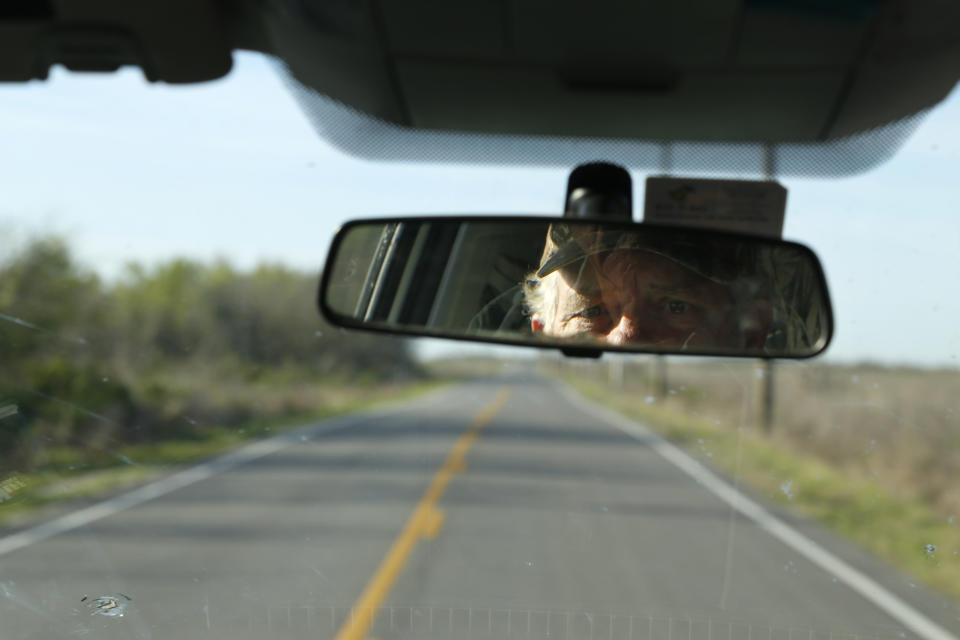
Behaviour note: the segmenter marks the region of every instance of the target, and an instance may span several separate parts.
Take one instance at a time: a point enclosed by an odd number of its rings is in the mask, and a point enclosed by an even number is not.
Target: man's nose
[[[643,328],[649,323],[649,319],[645,317],[645,309],[640,299],[632,297],[621,302],[620,317],[614,328],[608,335],[608,339],[612,344],[619,345],[631,342],[636,342],[648,338],[644,334],[649,333]]]
[[[608,333],[607,340],[610,344],[617,345],[623,345],[637,340],[638,330],[637,324],[632,317],[625,314],[620,317],[619,321],[612,331]]]
[[[621,301],[620,317],[612,331],[607,334],[608,342],[615,345],[621,345],[629,343],[651,342],[657,332],[657,328],[651,325],[652,318],[649,316],[648,309],[641,296],[637,296]]]

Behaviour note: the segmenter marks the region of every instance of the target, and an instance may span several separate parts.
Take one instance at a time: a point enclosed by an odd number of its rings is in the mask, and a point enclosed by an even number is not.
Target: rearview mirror
[[[434,217],[352,221],[339,231],[330,250],[319,293],[320,310],[335,326],[413,335],[556,348],[588,354],[609,350],[647,353],[792,358],[813,356],[825,349],[832,335],[832,313],[822,269],[814,253],[803,245],[762,237],[631,223],[536,217]]]

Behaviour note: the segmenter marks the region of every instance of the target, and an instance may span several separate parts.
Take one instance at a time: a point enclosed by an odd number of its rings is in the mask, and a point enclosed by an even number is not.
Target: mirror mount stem
[[[632,198],[632,180],[629,172],[623,166],[602,162],[581,164],[572,170],[568,179],[564,212],[564,218],[591,219],[631,222],[633,213]]]

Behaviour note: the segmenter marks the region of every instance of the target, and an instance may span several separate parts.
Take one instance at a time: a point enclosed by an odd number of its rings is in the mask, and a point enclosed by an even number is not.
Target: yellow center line
[[[431,539],[437,535],[445,519],[437,504],[444,493],[453,475],[466,469],[466,455],[470,447],[477,439],[481,430],[502,410],[511,394],[511,390],[505,388],[500,390],[495,398],[477,415],[469,428],[460,437],[454,445],[441,468],[435,474],[427,490],[409,518],[403,530],[394,542],[352,609],[352,614],[338,633],[335,640],[363,640],[376,618],[378,609],[386,598],[421,536]]]

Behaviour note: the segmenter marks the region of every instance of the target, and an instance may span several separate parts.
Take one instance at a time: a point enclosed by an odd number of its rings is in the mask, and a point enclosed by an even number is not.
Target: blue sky
[[[109,75],[70,74],[57,69],[48,82],[0,86],[0,248],[33,233],[49,230],[67,235],[83,261],[110,278],[129,260],[154,261],[177,255],[205,258],[223,256],[244,267],[262,260],[279,261],[310,270],[318,270],[335,227],[349,218],[400,213],[560,213],[568,169],[509,168],[368,162],[345,156],[319,138],[267,60],[255,54],[239,54],[234,72],[225,80],[198,86],[149,85],[135,69]],[[956,200],[960,188],[960,95],[956,93],[932,113],[894,159],[861,177],[830,180],[781,179],[789,191],[784,237],[812,245],[825,265],[837,316],[837,334],[827,358],[842,361],[870,360],[928,365],[960,366],[960,217]],[[643,174],[635,172],[636,196],[641,203]]]

